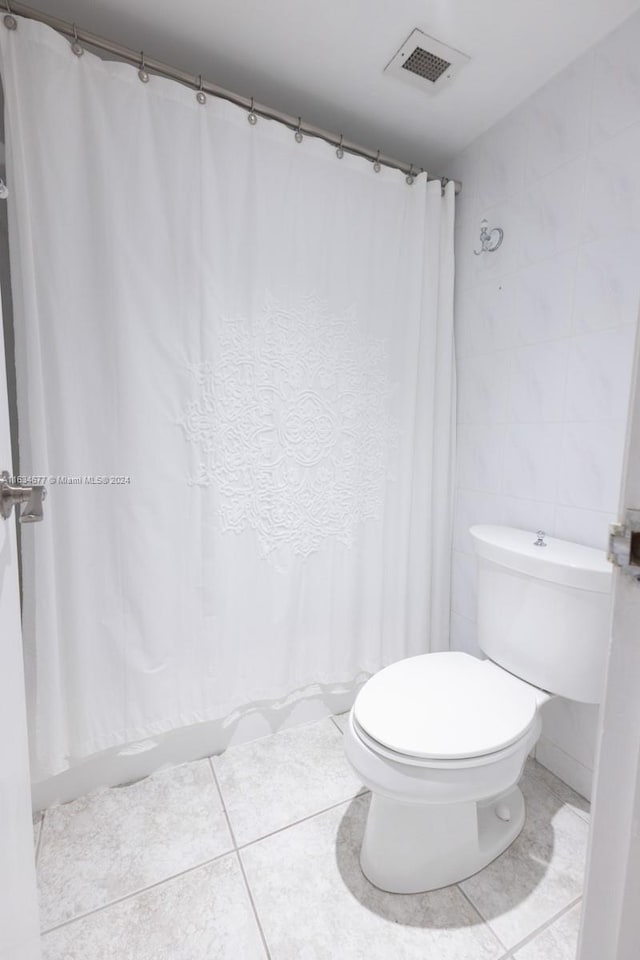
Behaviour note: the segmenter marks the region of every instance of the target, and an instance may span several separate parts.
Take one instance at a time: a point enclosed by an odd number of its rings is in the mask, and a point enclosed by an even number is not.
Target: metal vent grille
[[[467,55],[415,28],[386,66],[385,72],[428,95],[436,95],[455,80],[458,73],[470,59]]]
[[[434,83],[451,67],[451,62],[436,55],[426,50],[419,46],[416,47],[409,57],[402,64],[402,68]]]

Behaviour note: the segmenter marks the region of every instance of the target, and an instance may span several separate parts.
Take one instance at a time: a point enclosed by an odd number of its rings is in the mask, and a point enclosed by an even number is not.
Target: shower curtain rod
[[[409,179],[425,170],[387,156],[378,151],[361,146],[322,128],[302,122],[300,118],[294,117],[270,107],[255,103],[253,98],[247,98],[202,79],[201,75],[190,74],[132,49],[79,28],[74,24],[53,16],[21,3],[14,3],[9,0],[0,0],[0,10],[44,23],[75,42],[87,45],[114,55],[123,60],[212,96],[229,101],[260,117],[277,121],[298,133],[324,140],[338,149],[406,173]],[[427,175],[428,181],[440,180],[443,190],[450,178]],[[462,184],[454,179],[456,195],[461,191]]]

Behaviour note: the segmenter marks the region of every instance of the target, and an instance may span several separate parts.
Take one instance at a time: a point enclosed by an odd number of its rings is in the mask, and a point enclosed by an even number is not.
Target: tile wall
[[[452,647],[478,653],[475,634],[475,566],[467,529],[474,523],[503,523],[602,548],[617,510],[640,284],[640,15],[636,14],[447,164],[448,174],[465,182],[457,212],[456,321],[458,373],[458,452],[452,610]],[[537,758],[583,794],[589,796],[598,709],[559,701],[548,704]],[[497,252],[475,257],[482,218],[504,229],[504,242]]]

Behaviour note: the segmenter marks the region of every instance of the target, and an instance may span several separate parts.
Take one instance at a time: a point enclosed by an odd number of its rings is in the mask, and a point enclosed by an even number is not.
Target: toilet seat
[[[520,752],[522,743],[528,741],[531,731],[535,729],[537,720],[523,733],[521,737],[503,749],[479,756],[444,759],[417,757],[394,751],[375,740],[359,725],[356,719],[352,715],[351,719],[353,734],[363,745],[383,760],[390,761],[396,766],[400,765],[404,767],[428,770],[445,772],[451,775],[457,771],[470,773],[484,765],[491,765],[506,759]]]
[[[490,661],[481,661],[465,653],[448,652],[421,655],[397,662],[379,672],[366,683],[358,695],[353,710],[354,721],[366,737],[400,759],[407,758],[408,762],[469,760],[495,754],[522,740],[536,723],[540,691],[510,674]]]

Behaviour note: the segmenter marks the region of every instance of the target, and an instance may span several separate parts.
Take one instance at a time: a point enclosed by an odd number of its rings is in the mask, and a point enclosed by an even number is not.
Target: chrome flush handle
[[[9,473],[5,470],[0,475],[0,513],[4,519],[9,519],[14,506],[17,508],[23,505],[19,518],[21,523],[30,522],[37,522],[43,520],[43,502],[46,496],[46,488],[42,485],[28,485],[12,484]]]
[[[544,539],[546,535],[545,531],[541,530],[537,530],[537,538],[532,545],[540,547],[546,547],[547,545]]]

